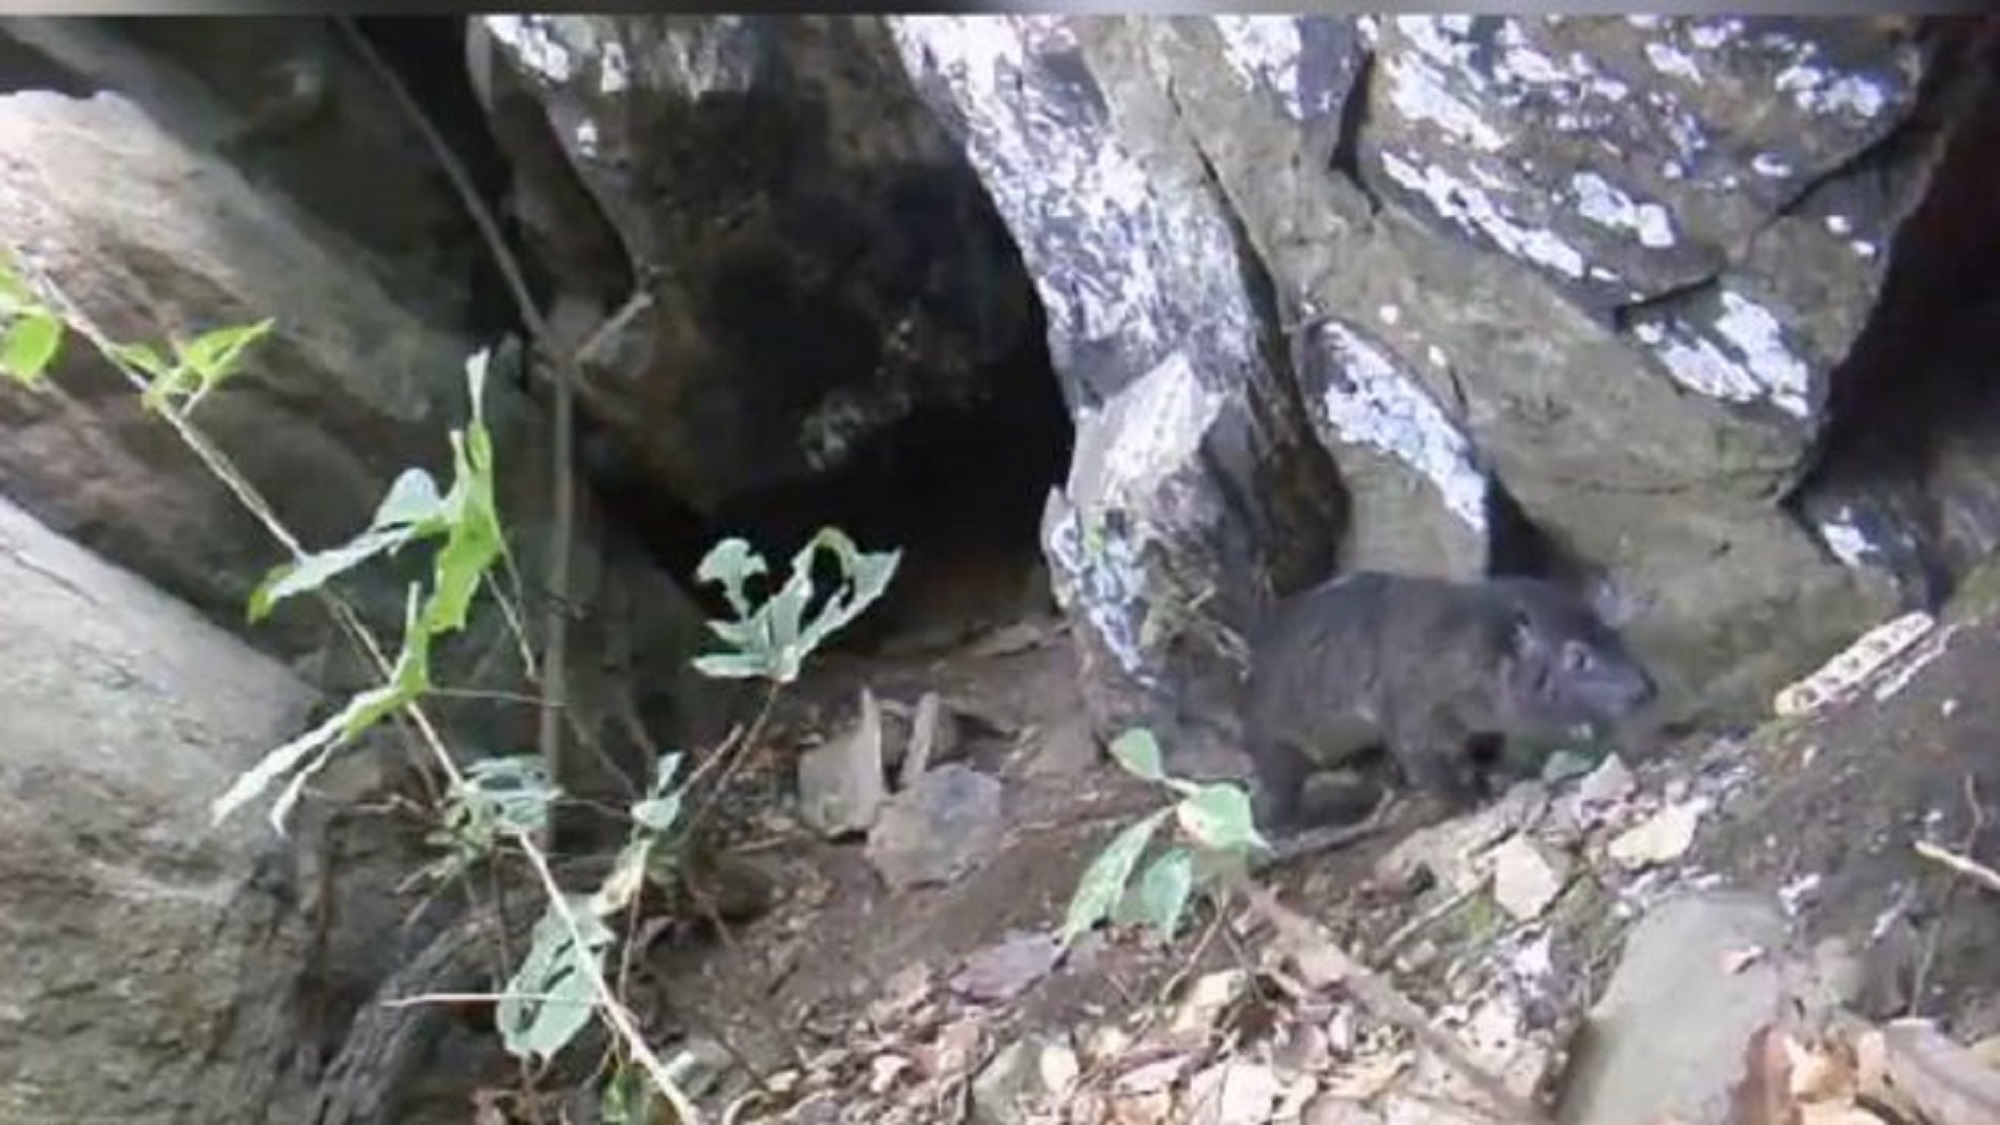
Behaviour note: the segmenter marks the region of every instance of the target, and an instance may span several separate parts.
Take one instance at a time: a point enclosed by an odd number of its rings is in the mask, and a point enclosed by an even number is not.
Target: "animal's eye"
[[[1589,647],[1581,644],[1572,643],[1565,646],[1563,658],[1565,668],[1572,671],[1581,671],[1590,667],[1594,661],[1594,655]]]

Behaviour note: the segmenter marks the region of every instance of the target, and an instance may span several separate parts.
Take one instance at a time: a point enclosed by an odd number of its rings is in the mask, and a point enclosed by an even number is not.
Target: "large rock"
[[[290,893],[270,827],[254,812],[211,829],[208,807],[242,769],[301,729],[313,694],[293,676],[125,571],[107,565],[9,504],[0,503],[0,632],[7,636],[8,659],[0,664],[0,954],[9,966],[0,988],[0,1119],[246,1123],[295,1118],[281,1109],[302,1089],[296,1047],[308,1038],[296,990],[310,944],[309,920]]]
[[[17,50],[31,50],[106,89],[86,98],[29,90],[0,99],[0,233],[34,270],[49,277],[114,340],[154,344],[220,325],[275,319],[273,336],[249,353],[241,374],[198,408],[196,420],[307,547],[330,545],[362,527],[394,475],[407,465],[448,466],[444,430],[465,416],[463,361],[474,345],[419,316],[404,288],[391,288],[380,262],[321,226],[273,185],[251,182],[217,148],[235,117],[187,75],[78,22],[25,21],[0,26]],[[79,340],[73,340],[52,374],[59,391],[36,393],[0,385],[0,489],[53,525],[221,620],[239,622],[249,589],[286,553],[162,420],[146,412],[134,390]],[[267,637],[295,651],[316,640],[318,618],[289,613]],[[401,591],[392,581],[376,589],[370,614],[387,625],[399,624]]]
[[[879,19],[850,17],[487,17],[477,20],[469,48],[499,140],[515,158],[514,208],[539,245],[549,247],[560,320],[580,345],[614,309],[625,311],[588,357],[585,402],[637,474],[707,514],[733,497],[840,466],[871,438],[926,409],[980,406],[1033,346],[1031,289],[963,157],[906,84]]]

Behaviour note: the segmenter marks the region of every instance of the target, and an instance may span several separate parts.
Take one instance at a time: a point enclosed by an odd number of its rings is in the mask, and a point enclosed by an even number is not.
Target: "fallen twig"
[[[1231,875],[1232,889],[1243,895],[1253,908],[1270,922],[1293,951],[1307,976],[1319,983],[1338,981],[1371,1011],[1402,1028],[1460,1074],[1510,1120],[1531,1125],[1547,1125],[1552,1120],[1544,1111],[1508,1088],[1504,1082],[1479,1063],[1456,1039],[1436,1026],[1427,1014],[1386,980],[1345,953],[1314,922],[1283,904],[1272,892],[1240,875]]]
[[[2000,873],[1991,868],[1968,857],[1962,856],[1926,841],[1919,840],[1914,843],[1914,849],[1920,856],[1940,864],[1996,893],[2000,893]]]

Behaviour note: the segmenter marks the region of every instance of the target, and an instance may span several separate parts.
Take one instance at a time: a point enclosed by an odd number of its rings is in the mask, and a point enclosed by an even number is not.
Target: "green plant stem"
[[[681,838],[691,838],[714,803],[718,801],[751,749],[760,738],[773,712],[782,684],[770,683],[766,688],[759,710],[741,738],[732,744],[726,741],[717,753],[692,770],[682,789],[688,790],[719,762],[728,762],[721,774],[705,796],[690,811],[685,819]]]
[[[214,446],[179,412],[170,407],[161,411],[181,439],[275,539],[301,562],[307,553],[256,490]],[[700,1116],[640,1033],[629,1013],[612,993],[598,965],[586,958],[581,960],[599,1004],[599,1014],[626,1043],[680,1117],[681,1125],[699,1125]],[[143,393],[147,382],[117,355],[109,340],[52,280],[40,276],[40,287],[50,294],[73,328],[88,339],[100,355]],[[342,628],[361,646],[385,683],[393,673],[393,664],[367,626],[344,600],[324,589],[317,592]],[[530,834],[508,830],[537,874],[556,911],[580,949],[588,946],[542,851]],[[463,784],[463,777],[452,760],[441,734],[419,703],[413,701],[405,706],[408,718],[452,785]]]
[[[349,42],[421,136],[457,192],[501,274],[534,346],[555,370],[555,410],[552,461],[553,508],[548,581],[550,600],[545,623],[542,676],[543,709],[538,722],[538,744],[552,780],[564,778],[562,710],[566,688],[566,656],[574,512],[573,449],[574,391],[581,378],[574,357],[561,351],[533,298],[523,272],[465,168],[412,95],[350,18],[340,17],[335,20]]]

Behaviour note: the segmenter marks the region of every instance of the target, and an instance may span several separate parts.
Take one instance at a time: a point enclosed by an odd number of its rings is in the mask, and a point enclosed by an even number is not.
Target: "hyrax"
[[[1497,737],[1556,738],[1583,727],[1602,733],[1654,700],[1656,684],[1618,637],[1581,599],[1546,579],[1500,578],[1466,581],[1354,571],[1281,601],[1249,635],[1250,669],[1244,723],[1259,822],[1273,831],[1300,826],[1301,790],[1314,765],[1332,766],[1372,746],[1387,750],[1411,785],[1433,792],[1453,807],[1463,807],[1482,794],[1483,784],[1476,747]]]

